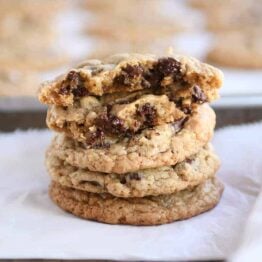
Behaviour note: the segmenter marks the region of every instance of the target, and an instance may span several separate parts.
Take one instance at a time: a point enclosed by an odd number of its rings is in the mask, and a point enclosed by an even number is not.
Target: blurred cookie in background
[[[207,28],[212,31],[223,31],[234,30],[247,31],[253,28],[258,28],[262,31],[262,1],[260,0],[254,1],[256,0],[250,0],[232,1],[232,0],[227,3],[218,7],[210,9],[206,12],[207,18]]]
[[[210,62],[225,66],[243,68],[250,68],[254,69],[258,68],[262,68],[262,48],[261,50],[262,42],[262,35],[261,30],[257,29],[252,29],[249,31],[244,33],[239,31],[233,32],[224,32],[216,35],[214,46],[211,49],[207,55],[207,60]]]
[[[29,45],[24,45],[17,41],[17,43],[10,43],[9,45],[4,43],[0,43],[0,50],[1,48],[0,57],[0,68],[9,68],[19,70],[43,71],[58,67],[64,65],[68,61],[68,57],[60,50],[51,47],[47,47],[43,48],[34,45],[35,41],[31,46]]]
[[[9,97],[26,96],[36,96],[37,91],[40,81],[37,74],[32,72],[33,71],[24,71],[13,69],[5,69],[1,68],[0,71],[0,97],[6,97],[11,96]]]
[[[215,1],[211,0],[190,0],[189,2],[191,6],[198,8],[203,11],[203,12],[206,17],[206,26],[208,30],[213,31],[246,30],[248,30],[253,27],[262,29],[262,0],[219,0]]]
[[[201,9],[206,11],[222,7],[225,7],[235,2],[235,3],[239,2],[238,3],[242,0],[214,0],[188,0],[189,5],[192,7]]]

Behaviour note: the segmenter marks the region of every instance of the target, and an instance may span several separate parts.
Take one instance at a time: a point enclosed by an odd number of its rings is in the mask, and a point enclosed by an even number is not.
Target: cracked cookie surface
[[[49,149],[56,156],[74,166],[81,168],[86,168],[92,171],[97,171],[107,173],[116,173],[121,174],[129,172],[134,172],[141,169],[154,168],[162,166],[170,166],[182,161],[196,153],[208,143],[212,137],[215,124],[215,113],[206,103],[196,108],[191,116],[185,123],[181,130],[181,125],[173,124],[166,124],[143,130],[141,133],[127,138],[111,141],[106,141],[106,146],[98,148],[91,148],[83,143],[77,142],[70,138],[62,134],[58,134],[54,139]]]
[[[143,197],[149,195],[171,194],[197,185],[214,176],[219,166],[219,160],[212,150],[210,145],[202,149],[197,154],[190,157],[184,161],[172,166],[166,166],[153,169],[147,169],[121,175],[117,174],[107,174],[99,172],[93,172],[86,169],[77,168],[72,166],[53,155],[52,152],[47,153],[46,163],[48,171],[52,179],[62,185],[68,187],[95,193],[108,193],[117,197]]]
[[[49,128],[59,132],[64,132],[69,136],[79,141],[88,141],[92,135],[99,131],[106,135],[129,136],[137,133],[144,129],[159,125],[181,121],[188,116],[180,109],[176,105],[173,101],[170,101],[166,95],[162,95],[158,96],[149,94],[147,95],[143,95],[137,98],[134,96],[129,96],[125,98],[114,98],[114,104],[105,104],[92,96],[87,97],[82,100],[80,107],[70,106],[72,107],[51,106],[48,111],[47,118],[47,124]]]
[[[209,65],[200,62],[193,58],[184,56],[176,55],[165,57],[158,57],[154,55],[128,54],[119,54],[105,59],[103,61],[97,60],[89,60],[83,63],[77,68],[71,70],[67,73],[50,82],[43,83],[39,93],[39,99],[42,103],[52,105],[69,106],[79,102],[80,99],[87,96],[100,96],[120,92],[132,92],[146,89],[153,93],[163,92],[167,88],[172,89],[174,98],[181,102],[185,102],[190,104],[195,102],[194,88],[200,89],[207,101],[212,101],[218,97],[218,90],[222,84],[223,76],[221,71]]]
[[[223,184],[216,179],[210,179],[193,188],[184,190],[177,193],[157,196],[150,196],[142,198],[117,198],[108,194],[101,194],[91,193],[80,190],[72,189],[60,185],[52,181],[49,192],[51,198],[61,208],[77,216],[87,219],[112,224],[148,225],[154,225],[163,224],[192,217],[209,210],[217,205],[220,199],[223,191]]]

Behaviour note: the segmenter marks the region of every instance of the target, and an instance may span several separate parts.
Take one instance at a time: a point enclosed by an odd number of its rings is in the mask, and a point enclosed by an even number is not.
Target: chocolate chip
[[[61,86],[63,87],[59,90],[59,94],[64,95],[69,95],[70,93],[70,86]]]
[[[192,164],[194,160],[193,159],[189,159],[189,158],[185,160],[187,162],[185,163]]]
[[[134,78],[140,76],[143,72],[143,68],[141,66],[137,66],[137,65],[132,66],[128,64],[127,65],[124,69],[123,67],[122,70],[126,73],[129,78]]]
[[[69,95],[71,91],[73,95],[77,98],[83,97],[84,96],[88,94],[88,92],[86,88],[85,89],[84,81],[78,72],[74,71],[70,71],[67,76],[67,77],[62,83],[59,93],[65,95]]]
[[[102,186],[96,181],[87,181],[88,183],[94,186],[98,187]]]
[[[137,173],[128,173],[124,175],[120,178],[120,183],[123,184],[125,184],[129,181],[133,180],[140,181],[141,179],[141,175]]]
[[[115,77],[113,81],[115,83],[113,84],[124,85],[128,86],[132,85],[133,79],[140,76],[143,72],[143,68],[141,66],[135,65],[130,66],[132,65],[127,64],[126,67],[122,68],[122,70],[120,74]]]
[[[108,105],[106,108],[106,110],[97,117],[95,121],[96,126],[97,126],[102,130],[110,134],[123,135],[127,132],[127,130],[124,126],[124,121],[119,118],[111,114],[110,111],[112,106]]]
[[[162,78],[158,73],[153,69],[150,70],[143,75],[144,79],[143,86],[148,88],[148,86],[153,89],[158,89],[160,86],[160,85]],[[154,93],[158,92],[155,90]]]
[[[124,176],[120,178],[120,183],[122,184],[126,184],[127,182],[126,178],[124,177],[126,176]]]
[[[184,82],[183,80],[183,75],[181,69],[181,63],[173,58],[170,57],[166,58],[161,58],[154,64],[152,68],[145,72],[143,74],[144,81],[142,81],[143,87],[148,87],[148,86],[154,89],[154,94],[160,94],[161,92],[162,91],[158,91],[162,81],[164,77],[169,76],[171,76],[174,82],[180,81],[178,82]]]
[[[88,134],[86,142],[86,144],[92,148],[109,148],[110,146],[110,144],[105,142],[105,135],[103,131],[99,128],[97,128],[97,130],[95,132],[89,133]]]
[[[88,93],[86,88],[82,86],[81,86],[77,87],[78,88],[72,90],[73,95],[76,97],[82,97],[87,95]]]
[[[194,102],[201,104],[207,101],[207,97],[206,96],[199,86],[195,85],[194,87],[193,85],[192,92],[192,97]]]
[[[184,117],[172,123],[172,125],[174,129],[175,133],[179,132],[183,127],[185,123],[188,119],[188,117]]]
[[[128,85],[129,83],[126,78],[124,74],[119,74],[121,75],[118,75],[114,78],[113,83],[117,85]]]
[[[127,175],[130,180],[135,180],[140,181],[141,180],[141,176],[137,173],[128,173]]]
[[[150,103],[145,103],[142,107],[137,109],[136,112],[137,116],[140,117],[143,123],[142,124],[143,127],[153,127],[155,123],[156,115],[156,111],[155,107],[150,105]]]
[[[156,65],[156,71],[163,75],[164,76],[174,75],[175,79],[181,79],[182,76],[181,71],[181,63],[173,58],[169,57],[167,58],[163,58],[159,59]]]

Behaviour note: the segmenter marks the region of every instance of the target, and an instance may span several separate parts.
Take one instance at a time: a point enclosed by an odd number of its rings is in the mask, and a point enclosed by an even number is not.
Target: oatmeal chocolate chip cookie
[[[3,96],[36,96],[37,94],[37,87],[39,83],[38,75],[36,73],[29,71],[22,71],[14,69],[6,69],[0,68],[0,97]]]
[[[233,32],[225,33],[218,35],[215,44],[208,54],[207,57],[208,61],[219,64],[224,66],[244,68],[262,68],[262,53],[261,44],[262,46],[261,30],[257,30],[253,29],[248,32],[244,33],[238,32]]]
[[[171,194],[197,185],[214,176],[219,166],[219,158],[213,153],[211,147],[207,146],[194,155],[183,161],[173,166],[167,166],[154,169],[147,169],[121,175],[117,174],[108,174],[97,172],[93,172],[88,170],[75,167],[68,164],[55,156],[50,152],[47,153],[46,163],[48,171],[52,179],[62,185],[68,187],[95,193],[107,193],[119,197],[143,197],[149,195]]]
[[[62,65],[68,61],[68,57],[66,53],[62,50],[57,50],[51,46],[42,47],[41,44],[38,47],[38,41],[34,40],[34,41],[28,40],[30,41],[24,41],[22,45],[19,41],[13,42],[0,42],[0,50],[1,48],[0,57],[0,68],[14,69],[14,66],[18,70],[31,70],[36,71],[47,70],[52,68],[56,68]]]
[[[91,193],[80,190],[72,189],[62,186],[57,183],[53,182],[50,187],[49,194],[53,201],[61,208],[77,216],[87,219],[112,224],[148,225],[154,225],[163,224],[192,217],[207,211],[216,206],[220,199],[223,191],[223,184],[216,179],[210,179],[194,188],[188,189],[172,194],[156,196],[150,196],[142,198],[117,198],[109,194],[101,194]]]
[[[71,70],[66,74],[59,77],[53,81],[44,83],[40,89],[39,98],[42,103],[52,105],[52,104],[64,106],[72,105],[79,102],[81,98],[92,95],[95,96],[100,96],[117,92],[132,92],[145,89],[154,94],[164,93],[165,89],[172,90],[174,100],[179,99],[177,102],[190,104],[197,101],[199,92],[208,101],[212,101],[218,97],[218,90],[222,83],[223,76],[221,71],[209,65],[200,62],[194,58],[177,55],[166,57],[158,57],[154,55],[128,54],[120,54],[108,58],[102,61],[98,60],[89,60],[85,62],[77,68]],[[194,90],[198,92],[194,96]]]
[[[213,9],[209,8],[206,13],[207,19],[207,26],[209,30],[216,31],[220,31],[222,32],[236,30],[243,32],[248,32],[254,28],[258,28],[261,32],[262,22],[262,15],[261,17],[262,8],[261,1],[253,0],[242,0],[240,1],[236,0],[233,1],[229,1],[227,4],[218,6],[217,8],[217,4]],[[216,5],[218,1],[212,1]]]
[[[136,96],[132,92],[133,96],[129,95],[124,98],[112,96],[114,97],[112,106],[108,100],[106,106],[100,98],[100,100],[92,96],[85,97],[80,100],[80,106],[71,106],[67,107],[57,106],[50,106],[47,116],[47,124],[49,128],[59,132],[64,132],[69,136],[79,141],[87,141],[90,136],[90,133],[99,131],[105,134],[121,136],[128,136],[139,132],[143,129],[167,123],[171,123],[185,118],[186,114],[180,109],[176,105],[173,101],[170,101],[166,95],[162,95],[158,96],[154,95],[143,95],[136,99]],[[104,96],[102,100],[107,100]]]
[[[88,144],[78,142],[64,135],[58,134],[54,139],[49,149],[61,159],[74,166],[81,168],[86,168],[92,171],[96,171],[108,173],[116,173],[121,174],[131,172],[135,172],[141,169],[154,168],[162,166],[168,166],[173,165],[184,160],[192,155],[197,153],[201,148],[209,142],[212,137],[215,124],[215,113],[207,104],[203,104],[195,109],[195,110],[186,122],[180,121],[174,123],[157,126],[150,129],[145,129],[139,134],[113,141],[108,140],[104,141],[101,133],[98,133],[96,139],[101,142],[100,146],[93,147]]]

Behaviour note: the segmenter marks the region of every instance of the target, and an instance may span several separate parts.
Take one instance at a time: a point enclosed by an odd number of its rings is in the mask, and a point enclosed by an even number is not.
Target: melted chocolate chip
[[[150,103],[145,103],[142,107],[137,109],[136,112],[137,116],[141,118],[142,118],[142,122],[143,122],[142,126],[145,127],[153,127],[155,122],[156,115],[156,111],[155,107],[150,105]]]
[[[122,184],[126,184],[127,182],[126,178],[124,177],[126,176],[122,176],[120,179],[120,183]]]
[[[194,102],[201,104],[207,101],[207,97],[206,96],[199,86],[195,85],[194,87],[193,85],[192,92],[192,97]]]
[[[60,94],[63,95],[69,95],[70,93],[70,87],[68,86],[62,86],[62,87],[59,91]]]
[[[128,64],[127,63],[126,67],[122,68],[122,70],[120,74],[115,77],[113,81],[114,83],[115,84],[129,86],[131,85],[134,78],[138,77],[143,74],[143,69],[141,66],[135,65],[132,66]]]
[[[72,90],[73,95],[76,97],[82,97],[87,95],[88,93],[86,88],[82,86],[78,86],[77,88]]]
[[[68,73],[67,77],[62,83],[59,93],[65,95],[69,95],[71,91],[73,95],[77,98],[83,97],[84,96],[88,94],[88,92],[84,85],[84,81],[78,72],[74,71],[72,71]]]
[[[102,186],[96,181],[88,181],[88,183],[94,186],[98,187]]]
[[[173,58],[169,57],[167,58],[161,58],[154,64],[153,68],[143,73],[144,81],[143,80],[141,84],[142,84],[144,88],[150,87],[154,89],[154,93],[157,94],[162,92],[158,91],[162,80],[163,80],[163,78],[167,76],[171,76],[174,82],[178,82],[184,83],[183,79],[183,75],[181,69],[181,63]]]
[[[106,108],[106,111],[105,111],[96,118],[95,124],[102,130],[110,134],[122,135],[126,133],[127,131],[125,127],[124,126],[123,120],[111,114],[110,115],[111,106],[108,105]]]
[[[188,119],[188,117],[183,117],[185,118],[182,118],[178,120],[173,123],[172,124],[172,125],[174,129],[175,133],[179,132],[183,127],[185,123]]]
[[[103,131],[100,129],[98,127],[96,131],[92,133],[87,137],[86,144],[92,148],[109,148],[110,146],[110,144],[105,142],[105,135]]]
[[[167,76],[172,75],[174,76],[174,78],[179,80],[182,78],[181,71],[181,63],[173,58],[169,57],[167,58],[163,58],[159,59],[155,67],[156,67],[156,71],[163,76]]]
[[[141,66],[137,66],[137,65],[132,66],[128,64],[125,68],[122,69],[126,74],[129,78],[134,78],[140,76],[143,72],[143,70]]]

